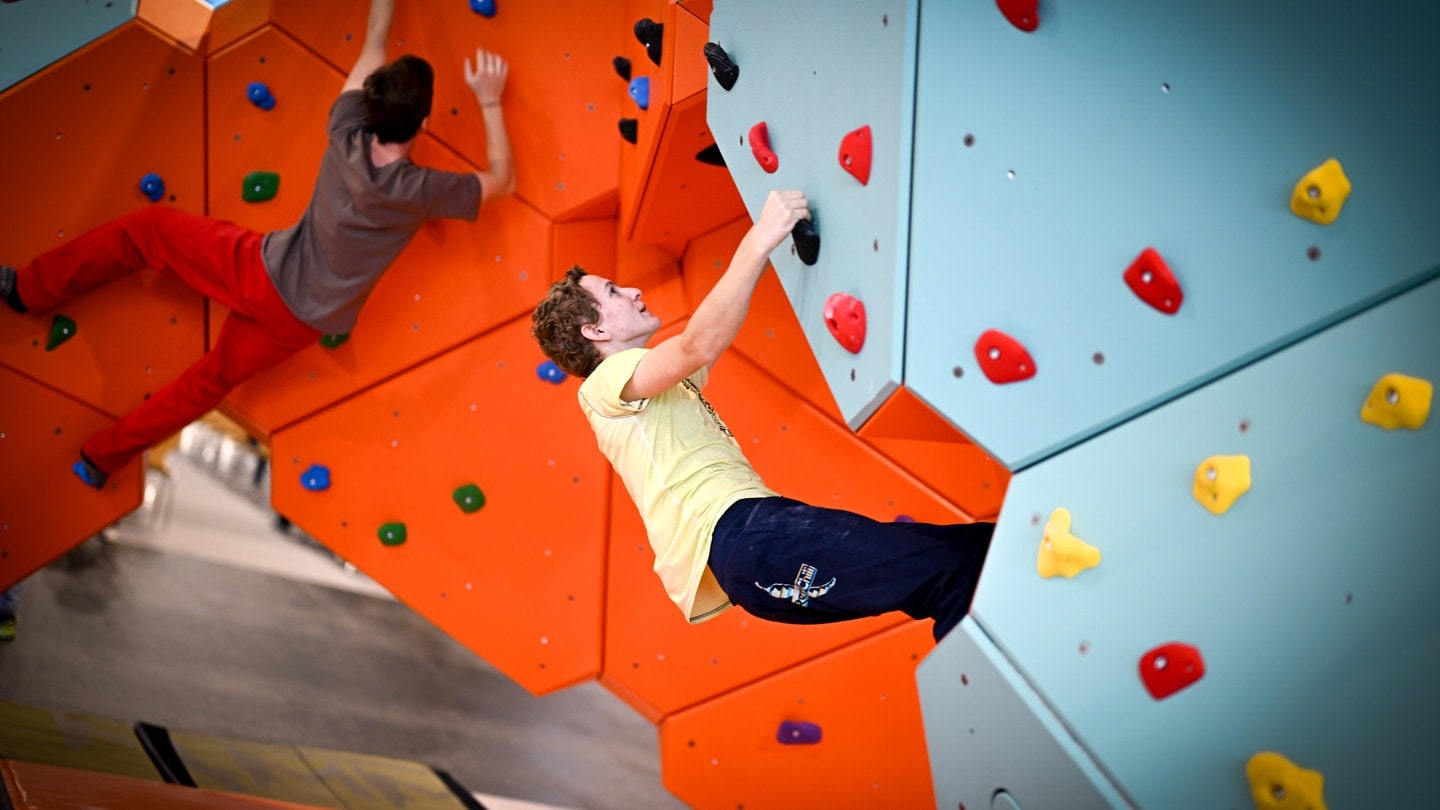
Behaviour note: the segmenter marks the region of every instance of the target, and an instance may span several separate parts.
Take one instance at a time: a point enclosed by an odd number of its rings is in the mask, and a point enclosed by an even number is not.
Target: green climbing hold
[[[384,545],[393,546],[403,544],[407,538],[406,525],[402,522],[392,522],[383,524],[378,531],[379,538]]]
[[[255,171],[246,175],[243,181],[242,190],[242,196],[245,202],[260,202],[267,201],[275,197],[278,192],[280,178],[279,174],[272,172]]]
[[[477,511],[485,505],[485,496],[476,484],[472,483],[457,488],[452,494],[453,499],[463,512],[468,514]]]
[[[77,324],[73,319],[61,314],[56,314],[53,319],[49,339],[46,346],[47,352],[54,349],[74,336],[77,330]]]
[[[321,337],[319,343],[326,348],[333,349],[346,342],[350,336],[349,332],[341,334],[326,334]]]

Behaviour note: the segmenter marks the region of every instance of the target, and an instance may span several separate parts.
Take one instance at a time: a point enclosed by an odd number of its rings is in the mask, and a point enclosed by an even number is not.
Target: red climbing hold
[[[864,346],[866,331],[866,317],[863,301],[842,293],[835,293],[828,298],[823,309],[823,317],[830,332],[839,344],[852,354],[858,354]]]
[[[1148,246],[1131,264],[1124,274],[1124,278],[1127,284],[1138,297],[1156,309],[1168,315],[1173,315],[1179,310],[1183,300],[1183,292],[1177,280],[1160,254]]]
[[[867,125],[846,134],[842,139],[838,156],[841,167],[864,185],[868,185],[872,161],[872,137],[871,128]]]
[[[983,372],[991,382],[1001,384],[1021,381],[1034,376],[1036,369],[1036,365],[1025,347],[1017,340],[998,330],[990,329],[981,335],[975,345],[975,355]]]
[[[1143,655],[1139,663],[1139,674],[1147,690],[1155,700],[1164,699],[1201,679],[1205,672],[1204,662],[1200,652],[1195,646],[1176,642],[1158,646]]]
[[[997,0],[997,6],[1006,18],[1010,22],[1017,28],[1028,33],[1037,29],[1039,21],[1038,10],[1038,0]]]
[[[767,173],[774,173],[778,168],[778,157],[771,148],[768,141],[768,128],[766,122],[762,121],[751,127],[748,138],[751,150],[762,169]]]

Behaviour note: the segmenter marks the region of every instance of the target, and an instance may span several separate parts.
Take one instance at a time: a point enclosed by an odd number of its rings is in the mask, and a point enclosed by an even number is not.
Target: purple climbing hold
[[[820,725],[804,721],[782,721],[777,732],[777,739],[780,743],[790,745],[811,745],[819,743],[822,735]]]

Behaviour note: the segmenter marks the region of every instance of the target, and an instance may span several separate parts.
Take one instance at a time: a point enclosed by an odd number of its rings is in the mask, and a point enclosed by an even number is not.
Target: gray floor
[[[362,577],[350,576],[330,557],[270,529],[271,514],[203,463],[187,455],[176,466],[168,521],[154,509],[123,520],[108,540],[95,537],[27,580],[22,596],[19,638],[0,647],[0,699],[47,708],[69,710],[260,742],[339,749],[419,761],[448,771],[495,810],[507,806],[502,797],[568,808],[683,808],[660,784],[655,728],[594,682],[537,699]],[[271,550],[287,570],[287,577],[267,572],[255,549]],[[164,549],[171,543],[190,541],[186,554]],[[238,567],[227,555],[255,564]]]

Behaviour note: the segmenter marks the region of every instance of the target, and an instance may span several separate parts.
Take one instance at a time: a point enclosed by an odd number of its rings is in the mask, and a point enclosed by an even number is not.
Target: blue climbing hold
[[[257,107],[263,110],[270,110],[274,108],[276,104],[276,100],[270,90],[264,83],[258,82],[253,82],[248,85],[247,92],[248,100]]]
[[[150,201],[157,202],[164,196],[165,186],[163,179],[158,174],[152,173],[148,173],[142,177],[139,185],[142,192]]]
[[[790,745],[810,745],[819,743],[821,739],[821,728],[818,724],[802,721],[782,721],[777,732],[777,739],[780,743]]]
[[[470,6],[472,11],[487,18],[493,17],[496,12],[496,7],[495,0],[470,0]]]
[[[551,360],[547,360],[539,365],[536,370],[540,379],[556,384],[560,384],[566,380],[568,375],[562,370]]]
[[[629,94],[641,110],[647,110],[649,101],[649,92],[650,88],[648,75],[633,78],[629,85]]]
[[[301,474],[301,486],[307,490],[316,492],[327,490],[330,486],[330,471],[325,465],[313,464]]]

